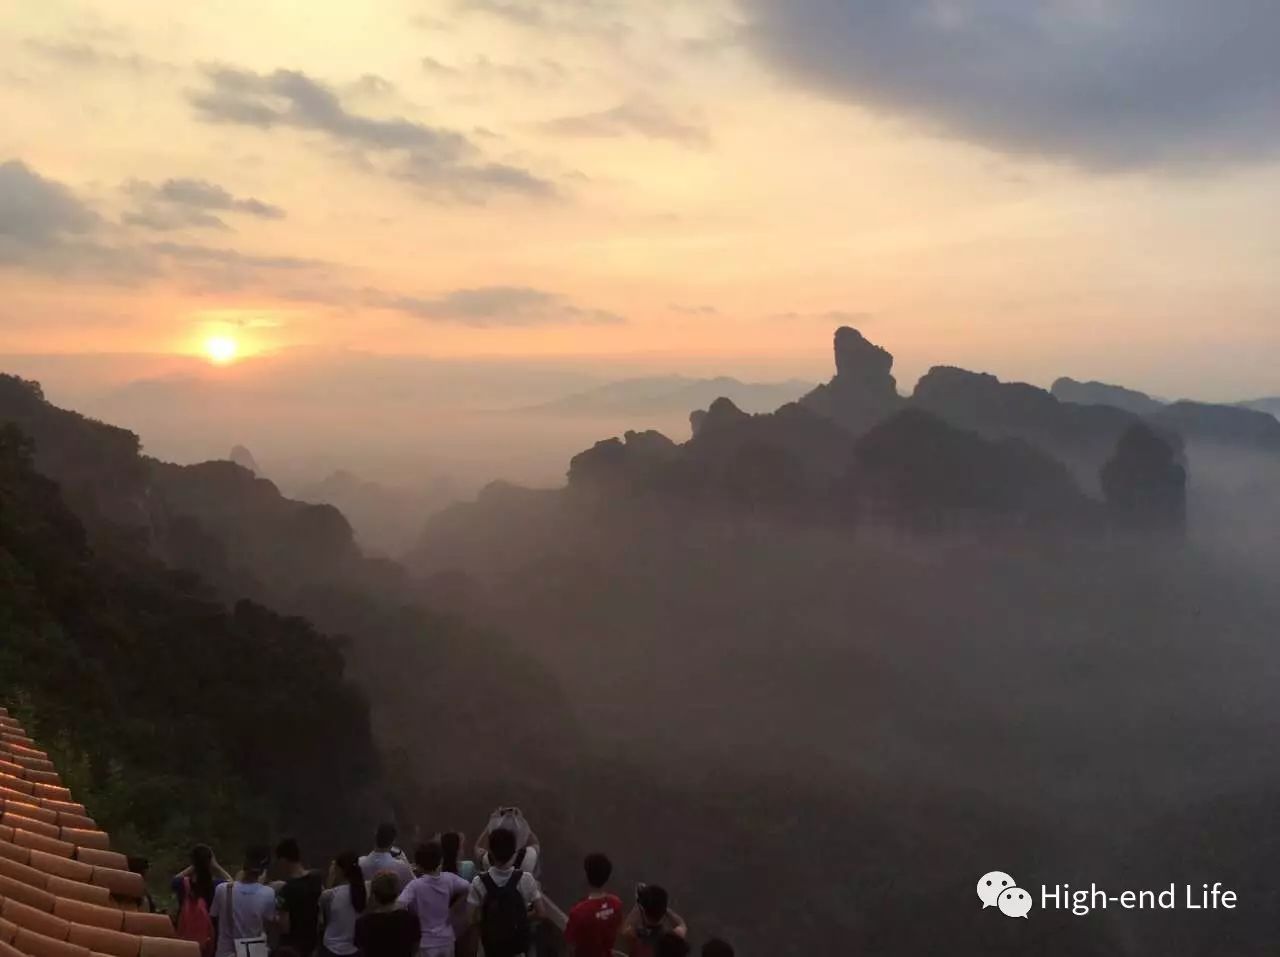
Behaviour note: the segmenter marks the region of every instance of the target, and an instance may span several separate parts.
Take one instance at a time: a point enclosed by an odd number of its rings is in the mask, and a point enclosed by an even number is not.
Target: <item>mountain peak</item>
[[[833,343],[836,374],[827,384],[819,386],[799,400],[805,407],[837,423],[853,434],[859,435],[897,410],[901,403],[892,369],[894,359],[891,353],[866,339],[860,331],[848,326],[841,326],[835,331]]]
[[[231,450],[228,457],[230,461],[246,469],[255,475],[259,475],[261,471],[254,457],[248,448],[242,445],[237,444]]]

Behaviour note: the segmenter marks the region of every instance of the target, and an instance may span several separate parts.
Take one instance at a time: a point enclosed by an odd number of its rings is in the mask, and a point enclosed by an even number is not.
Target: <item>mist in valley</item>
[[[640,883],[663,885],[688,925],[688,954],[620,940],[629,957],[691,957],[719,936],[741,957],[1259,957],[1276,953],[1280,846],[1280,246],[1270,217],[1280,186],[1280,3],[929,0],[426,0],[357,4],[151,4],[138,0],[0,1],[0,710],[47,758],[0,741],[0,949],[51,957],[82,939],[135,947],[61,917],[50,875],[98,874],[31,850],[61,844],[64,807],[23,822],[53,772],[117,851],[148,860],[147,887],[163,909],[198,841],[232,869],[242,847],[295,837],[310,868],[365,849],[379,823],[395,822],[403,851],[450,830],[477,838],[491,808],[518,804],[539,837],[540,886],[565,911],[582,898],[584,855],[603,850],[627,910]],[[1119,895],[1170,888],[1230,890],[1235,907],[1122,908]],[[1031,895],[1029,913],[978,899],[992,871]],[[1085,913],[1048,905],[1042,887],[1103,895]],[[559,957],[574,934],[542,922],[536,957]]]
[[[1066,402],[1041,389],[943,368],[906,393],[894,384],[891,355],[848,328],[835,339],[836,375],[823,386],[651,375],[617,384],[535,367],[441,368],[402,360],[331,386],[332,370],[247,370],[235,389],[184,378],[130,382],[99,393],[81,411],[137,429],[147,454],[198,462],[201,449],[236,444],[235,463],[155,467],[154,487],[166,502],[168,560],[197,571],[226,595],[250,595],[344,637],[349,674],[369,694],[371,726],[387,768],[383,805],[419,829],[510,800],[523,805],[545,840],[547,892],[567,901],[582,852],[604,845],[619,862],[622,882],[662,881],[687,919],[771,953],[931,953],[961,937],[975,953],[1045,953],[1204,954],[1228,938],[1239,955],[1265,950],[1274,898],[1265,864],[1280,846],[1270,810],[1280,792],[1277,622],[1280,618],[1280,421],[1259,412],[1156,402],[1134,408]],[[996,866],[1028,885],[1139,887],[1220,881],[1240,894],[1241,910],[1204,915],[1037,912],[1030,932],[991,922],[972,900],[974,878]],[[294,499],[338,506],[306,519]],[[1130,435],[1149,436],[1148,452],[1122,453]],[[421,720],[424,699],[443,708],[448,720]],[[193,515],[204,531],[172,523]]]

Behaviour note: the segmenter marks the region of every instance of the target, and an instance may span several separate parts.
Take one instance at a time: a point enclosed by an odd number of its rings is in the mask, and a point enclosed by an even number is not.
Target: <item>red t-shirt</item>
[[[565,941],[576,947],[576,957],[609,957],[624,917],[621,900],[612,894],[601,897],[584,899],[570,910],[564,936]]]

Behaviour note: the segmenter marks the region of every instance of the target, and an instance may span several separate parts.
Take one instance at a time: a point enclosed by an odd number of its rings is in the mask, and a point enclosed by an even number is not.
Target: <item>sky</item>
[[[592,369],[608,359],[633,369],[826,378],[833,327],[850,323],[897,355],[903,387],[936,362],[1046,384],[1059,375],[1121,382],[1162,395],[1226,399],[1280,393],[1280,233],[1274,228],[1280,179],[1280,6],[1265,0],[388,0],[371,3],[222,0],[214,4],[0,0],[0,355],[69,353],[205,355],[210,339],[232,340],[241,356],[291,349],[570,361]]]

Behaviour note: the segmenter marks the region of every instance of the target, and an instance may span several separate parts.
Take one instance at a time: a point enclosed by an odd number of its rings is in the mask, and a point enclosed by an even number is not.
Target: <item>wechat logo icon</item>
[[[1016,885],[1016,881],[1006,872],[992,871],[980,878],[977,885],[977,893],[985,908],[995,906],[1007,917],[1026,918],[1032,906],[1032,899],[1029,893]]]

